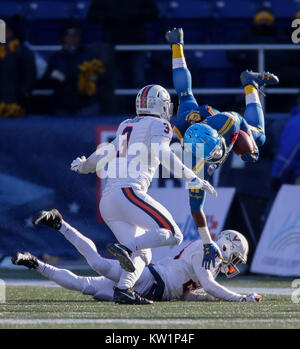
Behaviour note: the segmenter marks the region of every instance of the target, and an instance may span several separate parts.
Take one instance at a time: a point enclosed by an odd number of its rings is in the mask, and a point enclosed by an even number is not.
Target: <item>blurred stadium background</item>
[[[288,276],[300,276],[300,217],[299,213],[300,181],[300,74],[299,45],[292,43],[292,21],[300,16],[300,0],[134,0],[4,1],[0,0],[0,18],[6,21],[6,43],[0,46],[0,267],[10,267],[9,257],[18,250],[27,250],[52,263],[82,264],[82,260],[74,248],[59,235],[45,229],[34,230],[30,219],[37,210],[55,207],[62,211],[65,219],[95,241],[100,251],[114,237],[98,215],[98,202],[103,184],[95,175],[80,176],[69,171],[69,163],[79,155],[89,155],[99,142],[112,139],[116,128],[120,121],[135,113],[135,93],[146,84],[157,83],[172,91],[171,55],[163,34],[172,27],[183,27],[185,32],[186,58],[192,74],[194,92],[200,104],[210,104],[221,110],[233,110],[243,113],[244,97],[238,76],[243,69],[271,71],[280,77],[279,87],[267,89],[267,97],[261,96],[265,110],[267,141],[262,148],[259,163],[245,165],[237,156],[231,156],[214,179],[214,183],[220,188],[218,203],[208,201],[206,210],[211,232],[215,233],[226,228],[236,229],[245,234],[250,242],[250,257],[245,273],[252,272]],[[188,209],[187,194],[180,181],[156,179],[151,186],[152,194],[167,206],[178,220],[187,241],[197,237]]]

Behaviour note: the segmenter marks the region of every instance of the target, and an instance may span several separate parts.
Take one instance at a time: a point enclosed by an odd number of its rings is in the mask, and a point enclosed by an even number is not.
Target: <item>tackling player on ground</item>
[[[139,304],[143,301],[131,291],[135,283],[139,278],[145,266],[149,264],[152,258],[151,248],[163,246],[173,246],[182,243],[182,233],[168,210],[146,193],[160,163],[179,177],[183,177],[190,187],[198,187],[216,196],[216,191],[209,183],[201,179],[181,162],[170,149],[170,143],[173,133],[169,121],[172,115],[172,105],[169,93],[162,87],[158,85],[147,85],[139,92],[136,99],[136,108],[137,116],[126,120],[119,125],[115,140],[110,144],[102,145],[88,159],[84,157],[78,158],[71,163],[71,170],[84,174],[101,171],[108,164],[108,174],[105,187],[100,200],[100,211],[102,217],[120,243],[108,245],[107,251],[119,260],[124,270],[115,289],[115,300],[132,303],[133,298]],[[44,220],[43,214],[37,220]],[[170,164],[175,164],[171,169]]]
[[[265,85],[269,84],[273,85],[279,82],[278,77],[270,73],[256,73],[248,71],[241,72],[241,81],[245,91],[246,107],[244,117],[235,112],[221,112],[208,105],[199,105],[193,95],[192,90],[191,75],[188,69],[184,55],[183,44],[183,30],[175,28],[166,33],[166,38],[172,49],[172,59],[173,83],[179,98],[179,106],[177,116],[177,120],[173,129],[180,140],[184,140],[185,143],[191,142],[193,144],[202,142],[204,145],[204,154],[205,162],[194,157],[193,162],[193,171],[198,175],[200,171],[204,171],[204,178],[208,179],[213,173],[226,159],[229,153],[232,149],[237,138],[240,130],[246,131],[252,141],[253,151],[243,154],[241,158],[245,161],[257,161],[259,154],[258,147],[264,144],[265,140],[264,116],[259,97],[259,89]],[[203,190],[195,189],[190,189],[190,208],[197,228],[203,242],[209,244],[212,240],[209,232],[205,215],[203,209],[206,194]],[[204,257],[204,262],[207,268],[215,253],[213,244],[209,246],[212,248],[206,250]],[[194,144],[191,149],[195,154]]]
[[[169,257],[160,261],[157,265],[148,265],[143,271],[135,286],[135,298],[143,298],[157,301],[167,301],[175,299],[191,301],[212,300],[259,302],[263,297],[254,293],[247,296],[233,292],[219,284],[215,279],[220,272],[229,277],[234,277],[239,273],[238,264],[247,262],[248,244],[244,236],[236,231],[227,230],[220,233],[216,241],[222,253],[222,259],[217,258],[215,267],[211,266],[209,270],[201,266],[203,255],[203,242],[199,240],[190,243],[174,258]],[[18,252],[12,259],[13,264],[35,269],[47,278],[68,289],[78,291],[84,294],[93,296],[95,300],[106,301],[116,301],[113,289],[118,285],[123,272],[118,261],[104,258],[98,254],[95,244],[66,222],[58,211],[54,210],[40,212],[33,221],[35,224],[47,226],[59,231],[79,252],[87,261],[91,268],[101,276],[97,277],[88,277],[78,276],[68,270],[54,267],[39,260],[28,252]],[[128,304],[128,299],[120,298],[116,302]],[[205,291],[206,295],[193,292],[201,289]],[[131,302],[136,305],[136,299]]]

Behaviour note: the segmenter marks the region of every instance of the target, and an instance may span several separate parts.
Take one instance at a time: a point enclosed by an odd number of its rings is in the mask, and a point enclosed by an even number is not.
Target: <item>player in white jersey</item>
[[[165,167],[175,173],[176,177],[183,177],[190,186],[200,188],[216,196],[216,191],[208,182],[201,179],[188,168],[181,161],[170,149],[170,143],[172,136],[172,128],[169,122],[173,108],[169,93],[162,87],[158,85],[148,85],[139,92],[136,99],[136,107],[137,117],[126,120],[119,125],[115,140],[110,144],[103,145],[87,159],[83,157],[75,159],[71,165],[71,170],[84,174],[95,172],[103,176],[103,170],[108,163],[107,175],[107,182],[100,201],[100,212],[105,222],[113,232],[119,243],[110,244],[106,249],[119,260],[124,270],[115,289],[115,301],[122,301],[125,296],[130,304],[135,296],[132,288],[140,276],[145,266],[151,262],[151,248],[163,246],[179,245],[182,240],[182,233],[167,209],[146,193],[160,162]]]
[[[158,301],[166,301],[176,299],[193,301],[204,300],[249,301],[260,301],[262,297],[256,294],[244,295],[231,291],[214,280],[220,271],[231,278],[239,273],[238,263],[247,263],[248,243],[243,235],[233,230],[227,230],[220,233],[216,241],[222,252],[222,259],[217,258],[215,268],[211,265],[209,270],[202,267],[203,245],[201,240],[197,240],[188,244],[176,257],[161,260],[157,265],[148,265],[143,271],[135,286],[137,297],[141,295],[147,299]],[[56,210],[47,211],[48,219],[41,220],[37,224],[50,226],[61,232],[65,237],[86,259],[92,269],[102,276],[94,277],[86,277],[78,276],[67,270],[54,267],[39,260],[28,252],[16,254],[12,259],[12,263],[36,269],[44,276],[65,288],[78,291],[84,294],[93,296],[96,300],[113,301],[114,297],[113,288],[117,285],[122,274],[122,269],[118,261],[104,258],[99,255],[93,242],[63,220],[61,214]],[[193,291],[201,289],[205,292],[206,296]]]

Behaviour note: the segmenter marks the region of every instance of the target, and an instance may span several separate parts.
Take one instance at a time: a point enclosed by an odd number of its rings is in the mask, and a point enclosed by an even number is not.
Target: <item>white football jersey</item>
[[[169,300],[178,298],[184,295],[185,293],[193,290],[202,288],[201,281],[200,279],[207,278],[207,271],[201,264],[203,257],[203,245],[201,240],[196,240],[187,245],[176,257],[163,259],[159,263],[154,265],[155,270],[159,273],[165,283],[165,289],[164,291],[163,300]],[[210,271],[215,279],[219,272],[221,261],[218,257],[214,268],[211,263]],[[195,265],[195,260],[199,261],[199,265]],[[191,258],[196,255],[199,258]]]
[[[146,192],[160,163],[158,156],[151,152],[152,137],[157,136],[162,137],[166,137],[171,141],[173,133],[170,123],[166,120],[150,116],[144,116],[142,117],[136,117],[132,119],[127,119],[119,125],[114,143],[116,147],[117,153],[117,157],[108,164],[111,166],[110,175],[107,179],[104,193],[108,191],[113,187],[132,187]],[[115,174],[115,178],[111,178],[111,174]]]

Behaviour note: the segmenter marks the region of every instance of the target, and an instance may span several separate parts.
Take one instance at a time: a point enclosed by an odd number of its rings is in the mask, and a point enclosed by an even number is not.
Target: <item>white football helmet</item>
[[[171,99],[169,94],[166,89],[159,85],[147,85],[138,92],[136,99],[136,111],[137,115],[156,115],[163,119],[170,120],[172,116],[173,112],[173,103],[171,103]]]
[[[239,263],[246,264],[248,255],[249,247],[248,243],[245,237],[240,233],[236,231],[232,230],[225,230],[218,234],[215,241],[219,247],[222,253],[223,258],[220,271],[225,274],[229,279],[235,276],[240,273],[240,272],[237,266]]]

